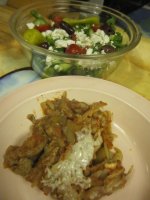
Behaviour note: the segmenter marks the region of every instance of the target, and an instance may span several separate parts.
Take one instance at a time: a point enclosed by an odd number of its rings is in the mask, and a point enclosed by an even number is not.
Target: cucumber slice
[[[66,72],[66,74],[71,67],[71,65],[67,63],[60,63],[62,64],[58,64],[54,66],[54,69],[58,72]]]
[[[50,77],[55,76],[55,71],[53,67],[46,67],[44,70],[45,77]]]

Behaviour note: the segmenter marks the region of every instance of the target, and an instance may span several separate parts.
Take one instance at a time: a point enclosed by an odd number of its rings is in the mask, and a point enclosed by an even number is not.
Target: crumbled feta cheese
[[[45,31],[47,36],[52,34],[52,30],[47,30]]]
[[[92,55],[93,53],[93,49],[92,48],[88,48],[86,52],[86,55]]]
[[[96,55],[100,53],[98,51],[93,51],[95,52],[92,54]]]
[[[62,47],[66,48],[68,45],[73,44],[76,42],[72,40],[64,40],[58,39],[60,40],[56,40],[55,43],[56,48],[62,48]]]
[[[53,60],[51,56],[47,56],[46,59],[46,63],[49,67],[51,65]]]
[[[107,53],[103,50],[101,50],[101,54],[104,55]]]
[[[55,68],[53,69],[58,70],[60,66],[58,64],[53,67]]]
[[[29,29],[33,29],[35,26],[35,24],[31,22],[26,24]]]
[[[45,38],[47,36],[46,33],[47,32],[42,32],[42,34]]]
[[[90,62],[87,60],[80,60],[78,61],[78,65],[82,67],[82,69],[94,70],[100,68],[101,68],[101,62],[100,64],[99,60],[93,60],[95,59],[91,60]]]
[[[115,61],[111,61],[110,60],[109,65],[111,68],[115,68],[117,64],[117,62]]]
[[[70,36],[68,34],[65,30],[61,29],[54,29],[56,30],[52,31],[51,35],[54,40],[57,39],[63,39]]]
[[[52,46],[51,45],[48,49],[48,50],[53,51],[54,50]]]
[[[76,38],[76,44],[82,46],[82,47],[91,46],[91,39],[82,31],[78,32],[78,31],[75,32]]]
[[[51,20],[51,26],[54,26],[55,22]]]
[[[99,43],[103,45],[107,44],[109,41],[110,40],[108,35],[105,34],[103,30],[98,29],[96,32],[91,35],[91,39],[94,46],[96,43]]]
[[[52,31],[51,30],[47,30],[43,32],[42,31],[42,35],[45,37],[51,35]]]

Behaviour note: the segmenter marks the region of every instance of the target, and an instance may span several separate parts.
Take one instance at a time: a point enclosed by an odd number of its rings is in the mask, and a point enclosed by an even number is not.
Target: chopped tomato
[[[60,16],[55,16],[54,15],[53,20],[56,24],[58,24],[64,19]]]
[[[83,48],[79,46],[76,44],[72,44],[68,46],[65,52],[65,53],[72,54],[85,54],[86,52],[86,48]]]
[[[100,28],[99,24],[93,24],[92,27],[93,31],[96,32],[99,28],[100,30]]]
[[[47,30],[50,30],[51,28],[49,24],[43,24],[35,27],[38,31],[43,32]]]

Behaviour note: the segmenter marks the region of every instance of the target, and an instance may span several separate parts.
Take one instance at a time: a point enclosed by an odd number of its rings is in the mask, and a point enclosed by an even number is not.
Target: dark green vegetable
[[[98,42],[95,44],[95,48],[94,46],[93,51],[99,51],[100,53],[102,45],[101,46],[100,42]]]
[[[54,46],[55,42],[55,40],[52,40],[54,39],[50,36],[46,36],[46,40],[50,46]]]
[[[110,37],[111,41],[113,41],[113,45],[119,48],[123,46],[122,43],[123,38],[121,34],[122,33],[116,32],[112,37],[111,35],[111,39]]]
[[[39,25],[48,24],[48,23],[44,17],[37,11],[36,10],[32,10],[31,13],[32,16],[36,18],[35,19],[34,24],[38,26]]]
[[[113,28],[115,28],[116,20],[116,18],[114,17],[109,18],[106,22],[107,24]]]

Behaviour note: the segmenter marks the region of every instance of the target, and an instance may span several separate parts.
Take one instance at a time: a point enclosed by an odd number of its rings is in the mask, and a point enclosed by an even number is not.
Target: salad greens
[[[116,19],[113,17],[107,17],[105,21],[99,16],[90,16],[85,18],[77,19],[58,16],[51,16],[51,18],[46,17],[42,16],[38,11],[34,10],[30,12],[34,19],[34,20],[27,24],[27,28],[23,34],[23,38],[30,44],[39,46],[39,47],[48,49],[51,52],[53,52],[71,55],[74,57],[77,55],[87,55],[85,56],[104,54],[115,52],[124,47],[122,34],[116,30]],[[34,61],[34,66],[36,69],[39,67],[40,74],[44,77],[60,75],[88,75],[96,77],[101,77],[104,68],[106,67],[114,69],[116,63],[103,63],[98,60],[89,61],[83,61],[79,59],[75,61],[67,60],[57,57],[54,58],[53,55],[50,55],[42,57],[42,62],[39,62],[39,59],[36,59],[36,55],[34,55],[35,63]]]
[[[32,10],[31,13],[32,16],[35,17],[34,24],[38,26],[38,25],[47,24],[47,20],[45,20],[45,19],[40,13],[35,10]]]

